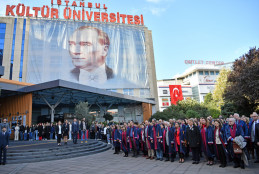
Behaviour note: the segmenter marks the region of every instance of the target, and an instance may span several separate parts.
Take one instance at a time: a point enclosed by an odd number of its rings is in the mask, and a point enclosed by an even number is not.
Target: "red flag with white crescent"
[[[180,101],[183,100],[182,89],[181,90],[181,85],[169,85],[170,94],[171,98],[171,104],[177,105],[176,104],[179,99]]]

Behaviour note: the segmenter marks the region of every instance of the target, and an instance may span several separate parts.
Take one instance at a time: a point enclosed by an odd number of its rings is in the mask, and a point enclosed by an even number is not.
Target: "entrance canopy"
[[[1,94],[1,98],[14,95],[26,93],[33,93],[33,104],[46,104],[42,97],[43,97],[51,104],[56,104],[59,100],[63,104],[77,103],[80,101],[86,101],[90,104],[94,104],[97,102],[101,104],[116,104],[120,105],[129,104],[142,104],[140,103],[157,104],[154,100],[145,99],[113,92],[102,89],[92,87],[76,83],[66,81],[62,80],[57,80],[34,85],[26,86],[21,86],[16,84],[12,84],[2,83],[0,80],[0,85],[2,89]]]

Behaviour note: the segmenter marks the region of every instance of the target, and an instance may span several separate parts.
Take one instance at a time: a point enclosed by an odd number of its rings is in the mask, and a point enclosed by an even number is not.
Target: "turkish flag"
[[[181,85],[169,85],[170,94],[171,98],[171,104],[177,105],[176,104],[179,99],[180,101],[183,100],[182,89],[181,90]]]

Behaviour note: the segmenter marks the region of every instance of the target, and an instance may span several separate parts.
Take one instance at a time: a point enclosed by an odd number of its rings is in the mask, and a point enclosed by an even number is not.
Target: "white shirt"
[[[80,69],[79,79],[79,83],[90,86],[97,87],[101,84],[103,84],[107,81],[107,77],[105,65],[104,63],[103,65],[93,71],[90,72],[82,69]]]
[[[61,134],[61,125],[59,125],[59,130],[58,134]]]
[[[216,137],[216,144],[221,144],[221,142],[219,136],[219,129],[217,129],[215,137]]]
[[[70,124],[69,126],[69,130],[71,133],[72,129],[72,124]]]
[[[104,135],[106,135],[106,132],[107,128],[105,126],[104,131]]]

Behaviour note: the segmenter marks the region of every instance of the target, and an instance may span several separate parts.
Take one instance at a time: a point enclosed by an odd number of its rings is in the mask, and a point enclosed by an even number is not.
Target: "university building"
[[[152,114],[158,110],[158,101],[157,88],[152,36],[152,32],[145,26],[133,26],[125,24],[120,24],[110,23],[73,21],[45,19],[6,17],[0,17],[0,87],[1,91],[0,100],[0,121],[6,117],[12,126],[18,123],[29,125],[41,122],[52,122],[62,120],[67,117],[73,117],[75,104],[81,101],[88,101],[91,113],[95,116],[97,121],[104,121],[103,115],[108,112],[115,113],[114,121],[124,121],[133,120],[142,121],[150,118]],[[110,37],[111,46],[115,46],[112,42],[114,38],[112,34],[119,35],[118,30],[122,32],[128,31],[129,38],[124,38],[120,36],[119,40],[122,45],[125,41],[127,44],[109,50],[110,54],[116,56],[116,52],[119,55],[115,63],[113,59],[107,59],[107,64],[113,68],[113,72],[118,74],[114,77],[119,79],[124,77],[124,81],[116,80],[117,86],[107,85],[98,87],[79,83],[69,79],[67,75],[63,75],[60,70],[70,67],[66,63],[72,61],[65,58],[70,56],[66,46],[59,40],[60,30],[65,31],[69,34],[64,34],[68,41],[72,30],[78,26],[89,25],[97,28],[101,25]],[[137,58],[132,61],[125,61],[132,57],[127,57],[128,45],[132,45],[132,42],[135,47],[134,53],[139,56],[129,55]],[[121,84],[128,80],[129,86]],[[145,72],[140,71],[144,66]],[[141,34],[143,39],[139,39]]]

